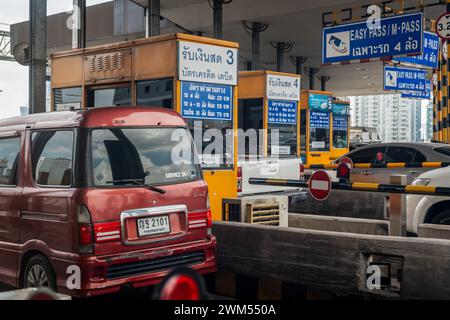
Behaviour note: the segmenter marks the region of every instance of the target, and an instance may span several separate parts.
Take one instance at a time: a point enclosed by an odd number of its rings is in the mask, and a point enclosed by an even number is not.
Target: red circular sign
[[[331,187],[332,183],[330,177],[326,171],[315,171],[312,175],[308,183],[309,187],[309,193],[315,200],[322,201],[326,200],[329,196],[331,192]]]
[[[437,35],[443,39],[444,40],[449,40],[450,38],[450,13],[443,13],[436,21],[436,27],[435,27]]]
[[[349,167],[350,171],[352,171],[354,167],[353,161],[349,157],[345,157],[340,159],[339,164],[345,164]]]

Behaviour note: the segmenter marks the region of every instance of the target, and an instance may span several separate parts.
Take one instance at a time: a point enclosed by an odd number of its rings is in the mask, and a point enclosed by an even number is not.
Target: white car
[[[425,196],[419,195],[407,195],[407,230],[411,233],[417,234],[418,226],[423,223],[436,224],[450,225],[450,197]],[[445,187],[450,187],[450,167],[447,167],[429,171],[428,171],[419,176],[413,181],[412,185]]]

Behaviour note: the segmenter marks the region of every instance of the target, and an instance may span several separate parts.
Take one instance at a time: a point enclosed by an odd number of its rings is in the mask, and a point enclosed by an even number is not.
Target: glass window
[[[305,152],[306,150],[306,142],[307,122],[307,114],[306,109],[302,109],[300,113],[300,147],[302,152]]]
[[[330,113],[328,112],[310,111],[310,151],[330,151]]]
[[[384,160],[386,152],[386,147],[378,146],[380,147],[376,147],[366,148],[362,150],[358,149],[358,150],[350,154],[349,156],[355,164],[358,163],[366,163],[377,164],[384,163]],[[382,160],[380,161],[378,157],[382,155]]]
[[[0,185],[12,186],[16,185],[16,175],[19,161],[20,147],[20,140],[19,136],[14,138],[10,138],[0,139]]]
[[[32,164],[34,181],[38,184],[44,186],[69,186],[72,184],[73,150],[74,135],[73,131],[41,131],[32,133]]]
[[[173,108],[174,105],[173,100],[173,78],[169,78],[165,79],[162,79],[146,81],[136,82],[137,98],[137,106],[148,106],[168,108]]]
[[[346,116],[333,115],[333,148],[340,149],[344,149],[348,148],[348,117]]]
[[[73,88],[68,88],[54,89],[54,107],[55,111],[67,111],[77,109],[81,109],[82,105],[81,106],[82,100],[82,87],[75,87]]]
[[[92,163],[94,184],[99,186],[150,185],[162,185],[192,181],[201,178],[200,171],[194,150],[191,136],[185,128],[140,128],[118,129],[96,129],[92,131]]]
[[[123,87],[97,89],[93,88],[88,88],[87,99],[87,108],[96,107],[119,106],[131,106],[131,86],[121,86]]]
[[[409,162],[413,162],[413,161],[416,151],[415,149],[403,147],[388,147],[387,152],[385,158],[385,162],[388,163],[398,163]]]
[[[234,165],[234,142],[233,121],[213,120],[186,119],[188,125],[194,139],[197,150],[199,153],[200,163],[204,169],[222,169],[224,170],[233,169]]]
[[[238,151],[241,153],[245,150],[245,154],[239,154],[241,156],[253,156],[264,155],[263,149],[264,147],[264,142],[260,140],[260,130],[264,129],[264,105],[263,99],[243,99],[239,100],[238,119],[239,129],[243,130],[245,134],[245,139],[240,139],[239,142],[240,146]],[[255,152],[256,150],[257,154],[250,154]]]
[[[278,155],[281,157],[297,156],[297,126],[294,124],[287,125],[277,124],[269,124],[268,135],[268,151],[269,155]],[[278,130],[279,140],[279,146],[272,144],[272,130]]]
[[[434,150],[439,153],[447,156],[450,156],[450,147],[437,147],[439,148],[435,148]]]

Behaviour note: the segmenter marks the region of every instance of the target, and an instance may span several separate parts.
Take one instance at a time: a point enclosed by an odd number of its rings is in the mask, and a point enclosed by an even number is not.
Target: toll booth
[[[350,111],[349,113],[350,106],[350,102],[348,101],[333,100],[331,104],[331,115],[332,119],[331,121],[332,127],[331,134],[332,132],[331,145],[331,149],[330,160],[335,160],[339,158],[345,154],[349,152],[349,135]]]
[[[52,109],[55,111],[106,106],[148,106],[174,109],[184,117],[190,129],[199,128],[193,135],[199,153],[205,179],[209,187],[211,207],[214,221],[222,218],[221,210],[222,198],[233,198],[237,196],[236,186],[237,182],[237,140],[234,133],[237,123],[237,114],[235,110],[237,105],[238,57],[238,43],[182,34],[172,34],[58,53],[51,56],[52,82]],[[225,141],[219,146],[211,147],[211,143],[220,140]]]
[[[331,132],[332,128],[331,109],[332,93],[327,92],[307,90],[301,92],[301,108],[300,117],[301,121],[300,128],[300,138],[301,156],[304,163],[309,165],[322,164],[329,164],[331,155]]]
[[[266,156],[276,155],[282,157],[295,157],[299,156],[300,150],[298,138],[300,134],[299,117],[298,107],[300,96],[300,90],[301,78],[299,75],[263,70],[265,71],[244,71],[239,73],[239,97],[238,118],[239,128],[245,130],[251,129],[260,130],[264,129],[268,133],[264,135],[263,140],[257,146],[263,150],[258,150],[260,155]],[[279,129],[279,144],[275,145],[271,143],[271,129]]]

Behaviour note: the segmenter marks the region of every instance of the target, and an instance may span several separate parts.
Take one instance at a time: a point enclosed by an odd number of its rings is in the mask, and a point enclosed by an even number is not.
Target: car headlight
[[[412,185],[419,186],[427,186],[431,181],[431,179],[427,178],[419,178],[415,179],[412,183]]]

